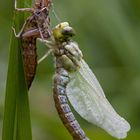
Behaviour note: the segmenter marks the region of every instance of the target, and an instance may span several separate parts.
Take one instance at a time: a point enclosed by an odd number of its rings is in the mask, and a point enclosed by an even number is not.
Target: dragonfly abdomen
[[[84,132],[80,126],[78,122],[75,118],[68,104],[67,98],[66,95],[66,87],[70,80],[69,76],[67,72],[64,68],[59,68],[61,67],[57,68],[56,73],[54,77],[54,89],[53,87],[54,94],[54,99],[56,108],[61,119],[63,123],[69,132],[72,136],[74,140],[89,140],[86,136]]]

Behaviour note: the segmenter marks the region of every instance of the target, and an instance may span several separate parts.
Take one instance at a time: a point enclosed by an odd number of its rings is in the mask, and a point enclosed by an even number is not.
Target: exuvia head
[[[63,22],[59,24],[53,29],[53,35],[56,40],[62,42],[63,41],[67,41],[68,40],[75,35],[75,32],[73,28],[69,26],[69,23],[67,22]]]
[[[49,12],[48,8],[44,7],[44,8],[36,10],[34,13],[35,16],[38,17],[39,17],[43,14],[46,14],[44,15],[48,16]]]
[[[52,0],[35,0],[35,3],[34,8],[36,9],[40,9],[45,8],[45,7],[49,9],[50,8],[52,4]]]

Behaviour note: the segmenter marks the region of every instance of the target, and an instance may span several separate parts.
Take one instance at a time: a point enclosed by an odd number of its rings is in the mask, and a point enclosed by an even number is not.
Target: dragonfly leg
[[[32,29],[27,31],[22,34],[22,38],[32,37],[30,36],[34,37],[32,36],[38,36],[36,37],[40,36],[40,33],[38,29],[36,28],[37,29]]]
[[[24,30],[26,25],[27,25],[28,20],[26,20],[23,25],[19,33],[17,34],[15,29],[13,26],[12,29],[14,33],[17,38],[20,38],[22,34],[22,36],[23,38],[33,36],[39,36],[40,35],[40,31],[36,28],[37,29],[32,29],[23,33],[23,29]]]
[[[19,33],[17,35],[15,28],[13,26],[12,29],[16,37],[19,38],[21,35],[24,29],[27,22],[28,21],[25,21]]]
[[[19,33],[17,35],[16,30],[13,26],[12,29],[15,35],[15,37],[19,38],[21,35],[23,31],[26,24],[26,20],[22,27]]]
[[[19,38],[21,34],[20,31],[17,35],[15,28],[13,26],[12,29],[14,33],[14,35],[18,38]]]
[[[50,48],[52,48],[53,45],[54,47],[54,43],[52,41],[41,39],[43,38],[38,38],[39,41],[43,43],[46,43],[44,44]]]
[[[32,12],[34,10],[31,8],[17,8],[17,0],[15,0],[15,10],[17,11],[28,12]],[[27,23],[27,20],[26,20],[23,25],[19,33],[17,35],[15,28],[13,26],[12,29],[16,37],[19,38],[21,35]]]
[[[33,12],[33,9],[31,8],[17,8],[17,0],[15,0],[15,2],[14,6],[16,11],[25,12]]]
[[[18,34],[17,34],[15,29],[13,26],[12,29],[13,31],[15,36],[18,38],[23,37],[21,38],[25,38],[33,36],[39,36],[40,35],[40,31],[39,33],[38,29],[32,29],[28,31],[23,33],[24,25]]]
[[[49,54],[53,51],[53,49],[49,49],[38,61],[38,64],[40,64],[43,60],[47,58]]]

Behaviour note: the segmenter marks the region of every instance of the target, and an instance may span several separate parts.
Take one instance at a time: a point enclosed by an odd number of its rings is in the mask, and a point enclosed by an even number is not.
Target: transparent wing
[[[129,131],[130,127],[129,123],[117,114],[116,112],[106,98],[104,93],[99,83],[93,73],[88,66],[84,60],[81,60],[80,64],[81,66],[79,70],[77,72],[73,73],[70,74],[71,80],[67,87],[67,95],[70,102],[74,108],[83,118],[92,123],[95,124],[100,127],[107,131],[108,133],[117,138],[125,138],[127,135],[127,131]]]

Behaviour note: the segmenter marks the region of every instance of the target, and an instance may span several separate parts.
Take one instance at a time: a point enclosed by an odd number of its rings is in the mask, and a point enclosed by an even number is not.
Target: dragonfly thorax
[[[64,55],[56,57],[56,67],[59,68],[63,68],[69,72],[76,71],[78,67],[76,66],[68,56],[64,54]]]
[[[57,64],[56,68],[57,67],[61,68],[60,67],[65,69],[69,72],[76,71],[79,67],[80,69],[80,62],[83,56],[82,53],[79,48],[76,42],[70,41],[66,41],[68,42],[63,42],[62,44],[58,46],[58,43],[55,48],[54,46],[54,54],[56,57],[56,66]]]

